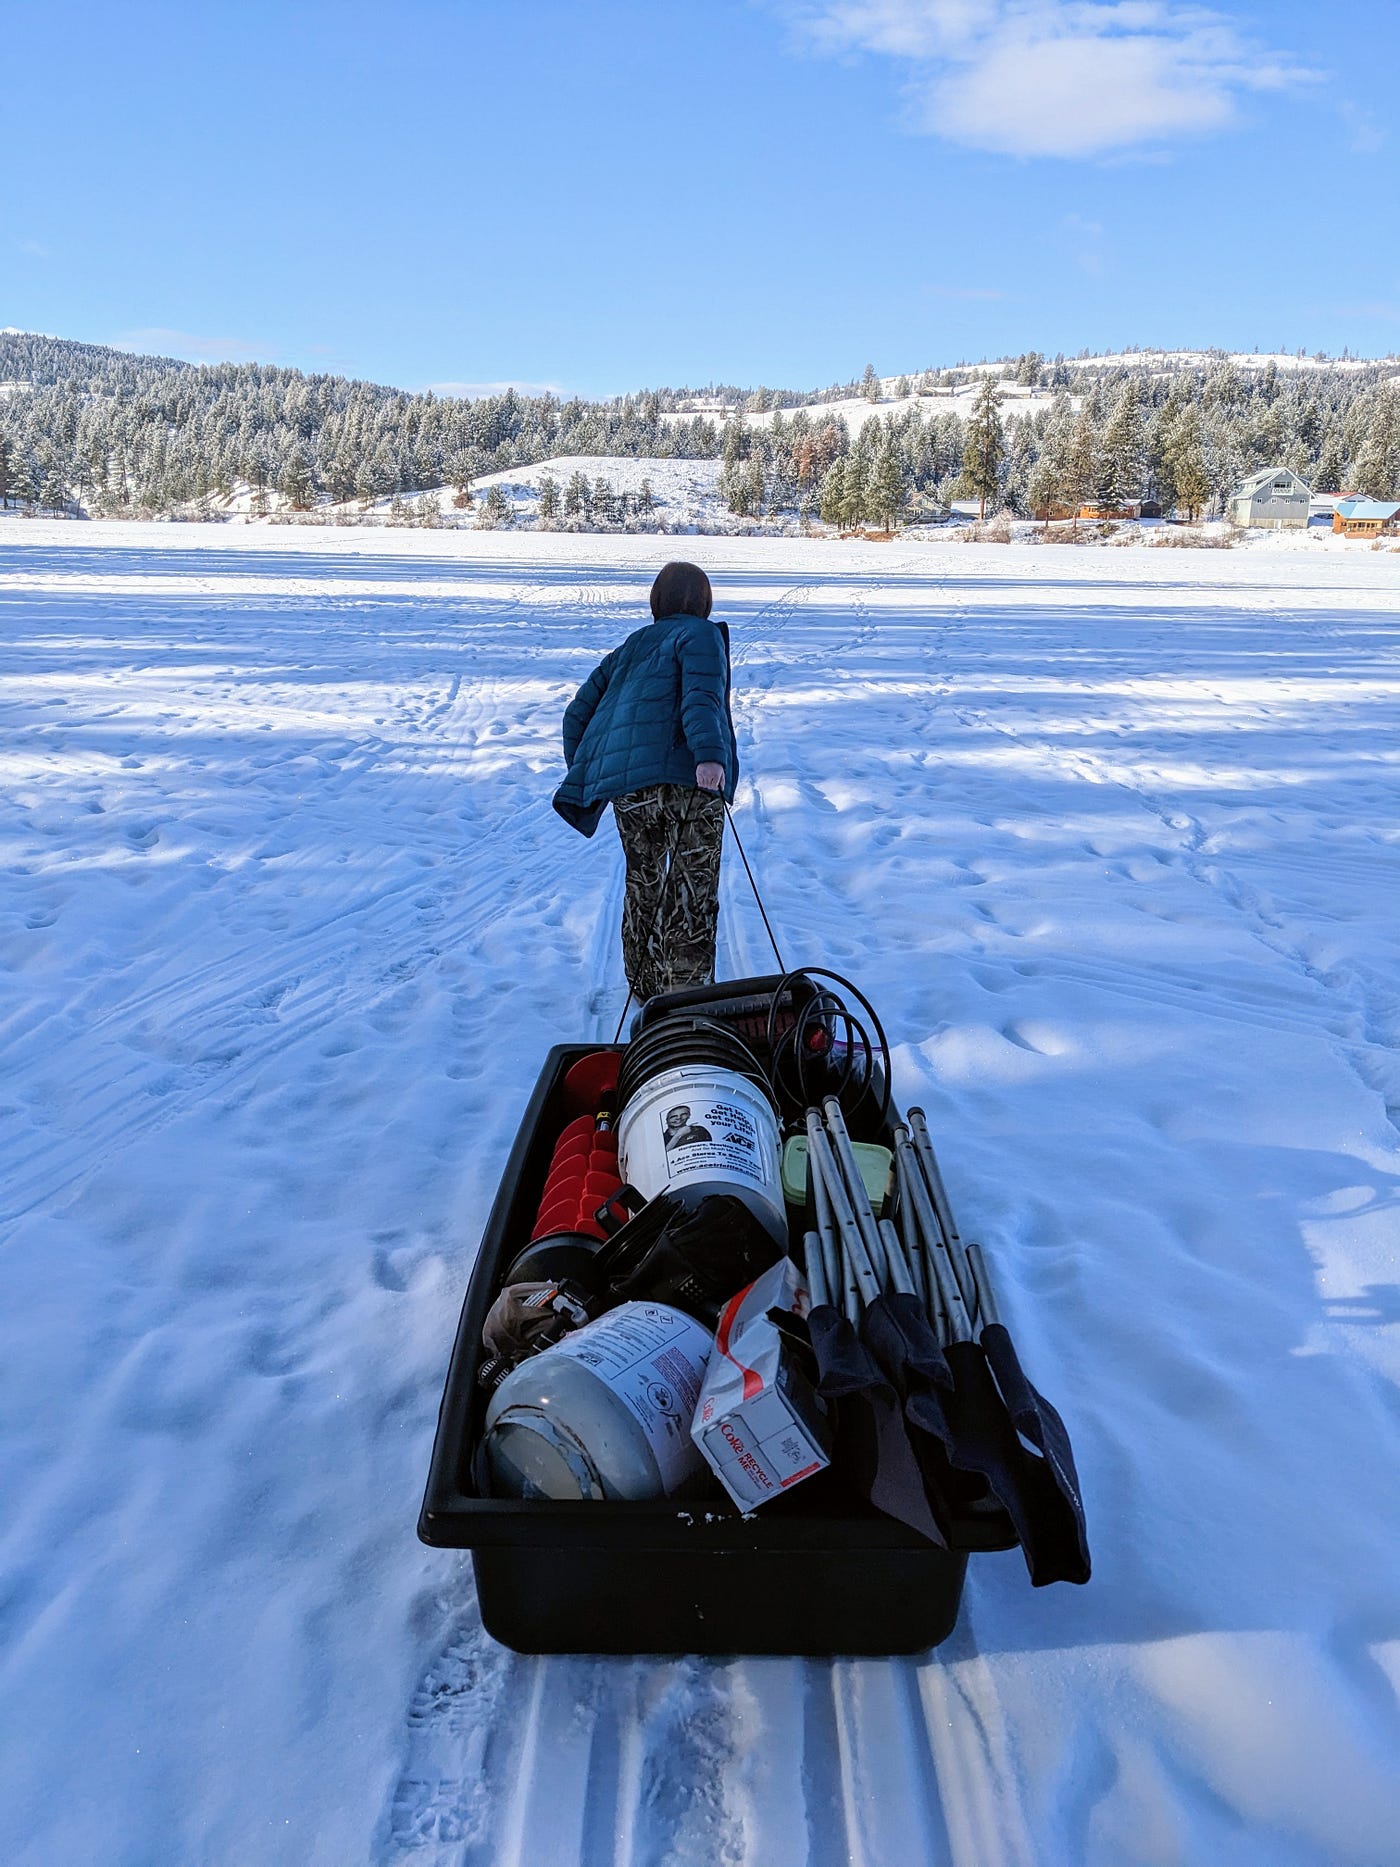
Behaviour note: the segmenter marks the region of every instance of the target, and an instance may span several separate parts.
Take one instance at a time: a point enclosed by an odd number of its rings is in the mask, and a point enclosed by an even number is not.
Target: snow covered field
[[[1400,1487],[1394,1478],[1400,1368],[1400,557],[1363,553],[1085,551],[694,539],[735,635],[741,826],[789,955],[849,972],[871,993],[897,1043],[897,1095],[927,1105],[965,1232],[986,1240],[1029,1371],[1067,1415],[1088,1500],[1095,1580],[1032,1593],[1017,1553],[974,1559],[956,1635],[917,1662],[520,1659],[483,1636],[466,1557],[421,1549],[413,1532],[446,1359],[478,1231],[542,1051],[559,1038],[610,1034],[620,1008],[620,858],[608,826],[587,845],[551,814],[562,703],[602,652],[639,621],[666,539],[65,524],[0,527],[0,1235],[7,1298],[0,1310],[0,1858],[14,1867],[659,1867],[663,1864],[1370,1867],[1400,1859]],[[726,878],[721,955],[735,974],[765,968],[763,930],[736,863]]]

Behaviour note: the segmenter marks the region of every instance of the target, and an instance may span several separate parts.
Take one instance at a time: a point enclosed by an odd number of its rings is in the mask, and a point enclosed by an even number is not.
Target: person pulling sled
[[[733,796],[738,774],[737,746],[730,709],[731,679],[729,629],[712,618],[713,594],[707,574],[693,563],[674,561],[662,567],[650,590],[651,623],[633,632],[599,664],[578,691],[563,717],[563,745],[568,774],[554,796],[555,809],[579,832],[591,838],[610,801],[627,864],[621,934],[625,972],[635,1000],[714,980],[718,895],[726,799]]]

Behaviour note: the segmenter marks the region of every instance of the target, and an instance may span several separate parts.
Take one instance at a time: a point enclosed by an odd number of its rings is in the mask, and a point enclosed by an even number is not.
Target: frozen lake
[[[1400,1488],[1394,1476],[1400,1370],[1400,557],[1367,553],[1172,551],[34,523],[0,523],[0,1238],[7,1298],[0,1312],[0,1857],[16,1866],[657,1867],[670,1863],[1330,1867],[1395,1860],[1400,1823]],[[1096,1566],[1088,1588],[1031,1591],[1018,1553],[974,1558],[955,1636],[916,1662],[520,1659],[483,1635],[467,1557],[422,1549],[413,1530],[465,1274],[528,1089],[551,1042],[612,1034],[625,994],[616,936],[622,861],[609,823],[587,844],[551,813],[562,706],[599,657],[646,617],[646,587],[670,547],[707,565],[734,636],[740,825],[789,961],[835,966],[871,995],[896,1047],[896,1095],[926,1105],[964,1231],[986,1242],[1029,1373],[1059,1405],[1075,1438]],[[737,862],[724,879],[720,963],[732,975],[768,969],[764,931]]]

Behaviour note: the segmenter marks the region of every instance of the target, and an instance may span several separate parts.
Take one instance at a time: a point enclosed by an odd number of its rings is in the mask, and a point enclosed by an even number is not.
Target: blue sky
[[[198,0],[8,1],[0,21],[0,324],[191,357],[273,360],[411,386],[527,382],[588,394],[712,379],[797,386],[1013,351],[1187,344],[1386,353],[1400,350],[1400,5],[1394,0],[1199,6],[1166,0],[559,0]]]

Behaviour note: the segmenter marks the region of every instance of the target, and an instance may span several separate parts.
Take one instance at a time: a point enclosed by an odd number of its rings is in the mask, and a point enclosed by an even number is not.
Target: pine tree
[[[1116,403],[1104,434],[1097,476],[1096,492],[1101,507],[1112,510],[1142,499],[1144,462],[1144,440],[1138,385],[1135,379],[1128,379]]]
[[[760,516],[763,510],[767,491],[763,464],[756,451],[750,458],[746,466],[746,510],[749,515]]]
[[[1043,512],[1046,523],[1050,522],[1053,507],[1065,501],[1069,459],[1075,424],[1071,403],[1067,394],[1059,392],[1044,423],[1040,449],[1028,477],[1027,500],[1032,514],[1038,516]]]
[[[1034,420],[1030,415],[1012,415],[1007,422],[1007,449],[1003,472],[1001,497],[1003,509],[1021,515],[1031,511],[1029,485],[1033,468],[1039,453],[1039,439]]]
[[[488,489],[478,521],[479,527],[491,529],[502,528],[510,525],[514,517],[513,507],[506,497],[499,483],[493,483]]]
[[[1061,488],[1061,462],[1044,446],[1031,470],[1027,486],[1027,499],[1033,517],[1042,517],[1047,527],[1052,516],[1053,508],[1060,498]]]
[[[566,484],[564,495],[564,512],[566,519],[573,520],[589,516],[590,492],[587,478],[580,469],[576,469]]]
[[[453,455],[448,465],[449,480],[454,489],[453,506],[459,510],[469,508],[473,501],[471,486],[475,465],[472,455],[467,450],[460,450]]]
[[[1330,493],[1340,493],[1343,489],[1345,457],[1340,435],[1333,428],[1325,435],[1319,455],[1314,484],[1318,490]]]
[[[1000,396],[995,380],[987,376],[979,388],[964,439],[963,476],[970,493],[979,498],[979,517],[985,520],[987,501],[996,497],[1000,489],[1002,464],[1005,452],[1005,436],[999,412]]]
[[[1392,384],[1386,384],[1376,390],[1364,441],[1358,453],[1353,477],[1358,491],[1372,498],[1387,500],[1395,498],[1400,490],[1400,396]]]
[[[641,482],[638,498],[638,510],[644,516],[650,516],[654,510],[655,502],[653,491],[649,477],[644,477]]]
[[[278,492],[285,504],[295,511],[309,510],[314,502],[315,482],[311,464],[305,452],[298,448],[287,457],[278,481]]]
[[[355,489],[355,467],[348,453],[337,451],[328,462],[325,477],[326,490],[332,503],[343,503],[353,496]]]
[[[895,448],[888,443],[880,452],[870,481],[868,499],[872,515],[882,522],[882,529],[893,530],[908,497],[908,486]]]
[[[1201,441],[1199,420],[1194,406],[1186,406],[1172,428],[1163,457],[1174,489],[1176,504],[1186,510],[1189,519],[1193,522],[1210,497],[1212,486]]]
[[[846,513],[846,489],[844,460],[838,456],[828,468],[821,483],[818,512],[822,522],[840,529],[844,526]]]
[[[1200,503],[1203,508],[1209,503],[1224,503],[1245,474],[1247,457],[1237,426],[1220,413],[1207,410],[1201,422],[1200,451],[1205,471],[1206,497]]]
[[[552,523],[556,517],[559,503],[557,483],[551,475],[546,474],[541,477],[539,485],[538,510],[538,519],[543,524]]]
[[[1062,485],[1066,503],[1071,507],[1073,523],[1076,530],[1081,506],[1094,496],[1098,475],[1099,439],[1096,409],[1092,398],[1086,397],[1074,422],[1064,459]]]
[[[860,381],[860,393],[869,403],[879,403],[881,392],[880,381],[872,364],[867,362]]]
[[[0,509],[7,507],[9,503],[12,481],[12,452],[10,443],[4,434],[0,432]]]
[[[38,503],[42,509],[57,513],[66,512],[70,498],[69,489],[56,465],[51,465],[42,477],[38,495]]]
[[[870,470],[870,460],[863,446],[858,445],[846,456],[844,482],[844,522],[847,529],[856,529],[863,524],[868,514],[868,501]]]

